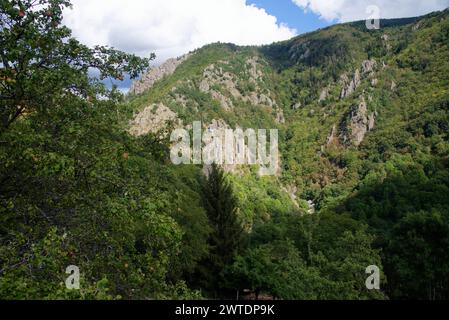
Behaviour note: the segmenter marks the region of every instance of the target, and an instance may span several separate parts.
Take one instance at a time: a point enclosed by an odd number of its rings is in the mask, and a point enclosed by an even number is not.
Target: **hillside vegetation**
[[[140,90],[125,97],[88,77],[88,68],[99,67],[105,77],[121,78],[123,73],[139,74],[149,62],[105,47],[92,51],[73,40],[67,41],[71,33],[57,20],[66,1],[56,1],[45,11],[34,13],[2,4],[1,13],[16,27],[0,29],[2,65],[0,69],[2,124],[0,131],[0,299],[179,299],[234,298],[245,290],[281,299],[449,299],[449,11],[439,12],[418,18],[381,21],[382,29],[370,31],[361,22],[338,25],[264,47],[240,47],[230,44],[210,44],[150,73],[132,87]],[[172,128],[191,126],[193,121],[202,121],[205,128],[279,129],[281,161],[277,176],[258,176],[256,167],[236,166],[204,168],[199,165],[172,165],[167,134]],[[382,270],[381,290],[368,290],[365,285],[367,266],[376,265]],[[66,290],[66,267],[70,265],[81,268],[81,290]],[[20,28],[30,28],[24,36]]]

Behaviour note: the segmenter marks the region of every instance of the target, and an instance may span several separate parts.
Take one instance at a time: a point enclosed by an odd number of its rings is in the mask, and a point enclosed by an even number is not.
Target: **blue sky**
[[[248,2],[266,10],[268,14],[275,16],[278,20],[279,23],[286,23],[288,26],[297,30],[299,34],[310,32],[330,25],[333,23],[319,18],[318,15],[308,10],[306,11],[295,4],[290,0],[249,0]]]

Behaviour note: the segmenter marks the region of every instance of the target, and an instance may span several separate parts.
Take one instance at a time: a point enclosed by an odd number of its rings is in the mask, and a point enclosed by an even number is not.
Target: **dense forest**
[[[145,59],[107,47],[90,48],[77,41],[62,23],[63,9],[71,4],[69,0],[0,0],[0,299],[206,299],[258,297],[299,300],[449,299],[449,10],[422,17],[381,21],[381,30],[367,30],[363,22],[340,24],[279,43],[258,47],[243,47],[220,43],[208,45],[176,60],[176,69],[148,82],[158,69],[148,70],[154,56]],[[275,176],[260,176],[252,166],[174,165],[170,160],[170,130],[180,125],[189,126],[194,120],[217,127],[279,129],[281,162]],[[366,268],[373,264],[381,269],[381,290],[366,289]],[[136,80],[129,95],[105,85],[105,79],[123,80],[127,75]],[[81,281],[79,290],[66,289],[67,266],[79,266]]]

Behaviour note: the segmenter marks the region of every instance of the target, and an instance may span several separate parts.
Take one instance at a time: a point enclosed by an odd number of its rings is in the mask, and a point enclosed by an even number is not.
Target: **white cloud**
[[[73,0],[73,10],[67,10],[64,14],[64,23],[73,30],[74,36],[87,45],[108,45],[143,56],[147,56],[152,52],[157,53],[159,63],[168,58],[178,56],[212,42],[230,42],[240,45],[254,45],[265,44],[290,38],[296,34],[296,30],[292,29],[285,25],[278,23],[276,17],[270,15],[264,10],[252,5],[247,5],[245,0],[108,0]]]
[[[366,13],[367,7],[374,5],[380,7],[380,18],[397,18],[417,16],[425,14],[430,12],[444,9],[449,6],[449,0],[291,0],[301,8],[316,13],[322,18],[328,21],[337,21],[344,22],[367,19],[370,15]]]

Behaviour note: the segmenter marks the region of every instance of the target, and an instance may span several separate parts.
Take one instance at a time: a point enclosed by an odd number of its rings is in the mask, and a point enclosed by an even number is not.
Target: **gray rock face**
[[[257,81],[261,79],[263,75],[259,68],[258,59],[257,57],[251,57],[253,58],[249,58],[246,62],[250,76],[250,82],[256,83]]]
[[[349,78],[347,74],[343,74],[340,78],[340,82],[342,86],[342,90],[340,95],[340,99],[344,99],[354,93],[361,84],[362,79],[370,77],[374,75],[377,68],[377,64],[376,60],[372,59],[363,61],[361,67],[361,73],[359,69],[357,69],[352,77],[353,78]],[[377,78],[371,82],[373,86],[377,85]]]
[[[344,74],[340,76],[340,83],[342,86],[342,90],[340,95],[340,99],[342,99],[348,96],[348,93],[350,89],[351,85],[350,86],[351,81],[347,75],[348,74]]]
[[[349,96],[356,91],[356,90],[359,86],[361,82],[361,78],[359,69],[357,69],[354,74],[352,78],[350,80],[346,74],[342,75],[340,81],[343,87],[341,93],[340,98],[343,99]]]
[[[227,97],[220,92],[213,90],[209,92],[210,93],[213,99],[219,101],[221,105],[224,110],[229,111],[233,109],[234,107],[232,100]]]
[[[326,145],[329,146],[335,141],[335,139],[337,131],[336,125],[334,125],[331,132],[327,138],[327,140]]]
[[[349,139],[355,146],[359,146],[363,141],[365,137],[368,132],[374,129],[375,123],[375,114],[373,113],[368,116],[367,105],[364,97],[361,95],[359,105],[353,107],[350,113],[350,122],[349,127],[350,131],[350,135]],[[344,138],[347,140],[347,137]]]
[[[237,88],[238,81],[239,77],[232,73],[223,71],[223,68],[214,64],[210,65],[204,70],[202,79],[198,87],[203,93],[209,93],[212,97],[214,99],[220,102],[221,106],[226,110],[231,110],[234,106],[232,98],[236,100],[241,100],[245,102],[248,102],[255,106],[260,105],[271,107],[277,107],[277,103],[270,97],[271,93],[263,93],[257,82],[262,79],[263,74],[260,68],[258,57],[253,57],[246,60],[244,73],[245,72],[250,75],[249,82],[253,83],[255,87],[254,91],[244,94]],[[224,94],[213,89],[214,86],[218,86],[224,90],[228,94]],[[222,61],[222,64],[228,62]]]
[[[264,94],[259,94],[255,92],[251,92],[250,95],[243,97],[243,101],[248,102],[255,106],[259,105],[263,105],[271,107],[275,107],[277,105],[275,101],[268,96]]]
[[[367,113],[367,107],[364,98],[362,98],[360,104],[356,107],[351,110],[351,116],[350,114],[351,120],[350,126],[351,132],[351,139],[356,146],[358,146],[362,143],[367,132],[368,120],[366,115]]]
[[[208,93],[211,94],[212,98],[220,102],[221,106],[227,111],[231,110],[234,106],[231,98],[227,97],[220,92],[215,90],[211,89],[214,85],[219,85],[228,91],[235,98],[241,98],[241,93],[237,90],[233,75],[228,72],[224,72],[223,69],[212,64],[205,69],[203,73],[203,78],[199,85],[199,90],[204,93]]]
[[[280,124],[285,124],[286,120],[285,122],[285,117],[283,111],[280,109],[277,113],[276,118],[276,122]]]
[[[321,102],[326,100],[329,94],[329,88],[325,88],[321,91],[320,96],[318,102]]]
[[[368,121],[368,130],[371,131],[374,129],[375,125],[376,117],[374,113],[373,113],[369,116]]]
[[[130,127],[129,131],[131,135],[138,136],[144,135],[150,133],[156,133],[165,128],[168,122],[172,121],[179,124],[180,122],[176,114],[163,104],[155,104],[151,105],[146,108],[136,116],[134,120],[130,123]]]
[[[141,80],[134,81],[130,89],[130,93],[139,94],[153,87],[154,84],[161,79],[174,73],[180,64],[186,60],[190,56],[186,55],[176,59],[170,59],[168,60],[160,66],[152,69],[146,74],[142,76]]]
[[[294,105],[292,107],[293,110],[299,110],[302,106],[303,105],[299,102]]]
[[[362,62],[362,73],[365,74],[370,74],[374,72],[377,66],[377,64],[376,60],[372,59],[370,60],[366,60]]]
[[[226,134],[226,130],[230,129],[235,130],[229,126],[223,119],[213,119],[209,124],[203,125],[203,130],[219,138],[223,141],[225,141]],[[239,165],[233,164],[227,164],[224,157],[223,164],[219,165],[226,173],[230,173],[235,175],[239,174]],[[212,166],[204,164],[203,167],[203,175],[209,176]],[[203,138],[204,144],[208,144],[214,141],[212,137]],[[242,129],[238,127],[234,129]],[[226,156],[224,153],[223,155],[225,158]],[[236,145],[233,146],[236,148]]]
[[[417,22],[413,27],[412,30],[415,31],[419,30],[420,29],[422,25],[422,21]]]

